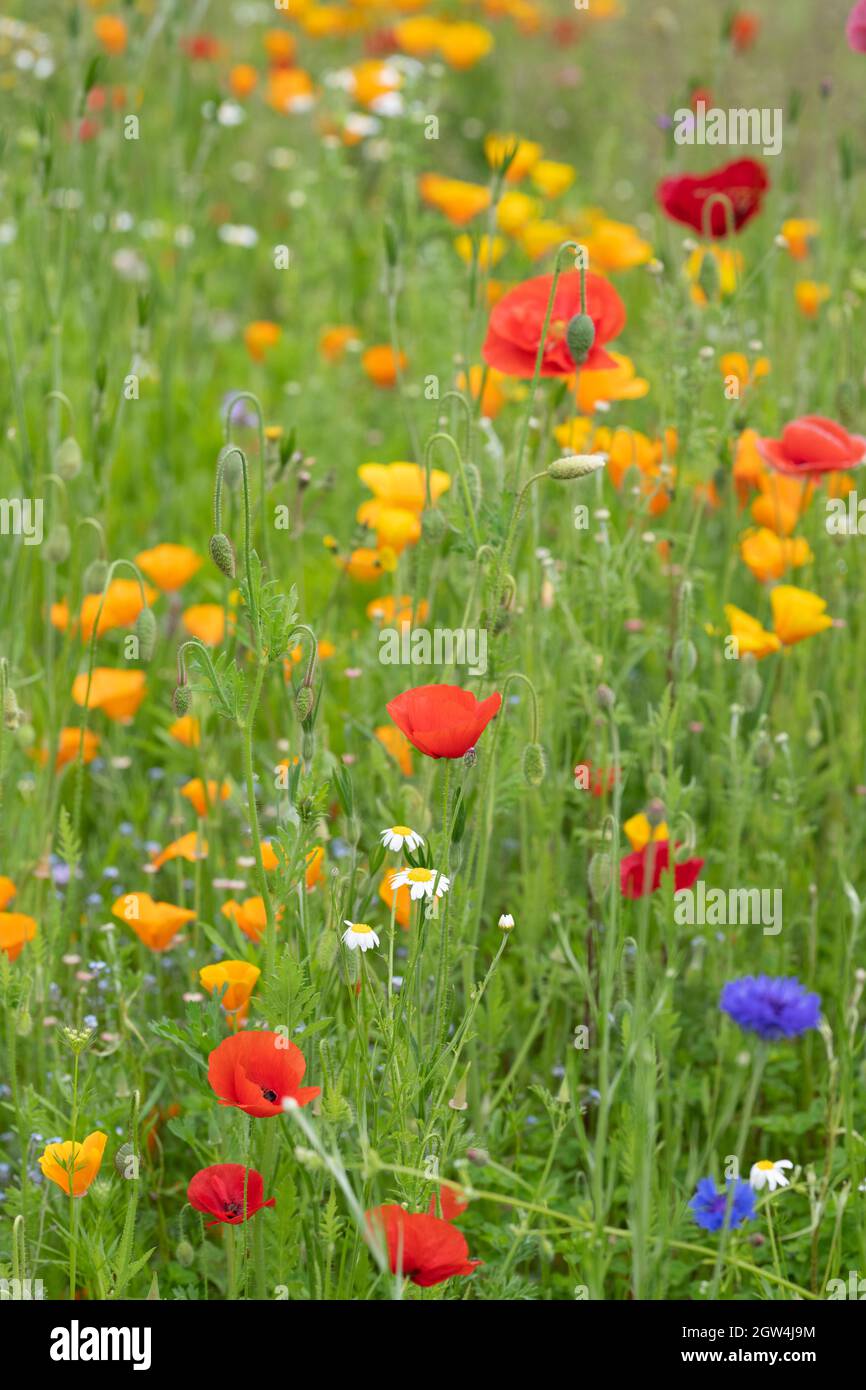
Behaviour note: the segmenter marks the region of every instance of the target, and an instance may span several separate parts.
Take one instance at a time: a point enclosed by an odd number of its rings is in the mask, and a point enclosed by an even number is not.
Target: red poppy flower
[[[657,201],[669,217],[692,228],[696,232],[718,238],[727,235],[730,212],[726,204],[717,199],[713,201],[708,226],[704,226],[704,206],[713,195],[721,194],[730,200],[734,230],[738,232],[760,210],[763,196],[770,184],[767,174],[760,162],[747,158],[734,161],[716,170],[704,174],[671,176],[662,180],[656,188]]]
[[[387,705],[389,715],[400,730],[418,751],[433,758],[461,758],[475,745],[484,729],[501,707],[501,696],[498,692],[479,702],[472,693],[456,686],[441,683],[406,690]]]
[[[236,1107],[255,1117],[271,1117],[282,1113],[284,1099],[291,1098],[303,1107],[320,1094],[320,1087],[300,1087],[306,1068],[305,1058],[298,1047],[277,1032],[258,1030],[228,1036],[209,1055],[208,1079],[221,1104]]]
[[[636,899],[658,890],[663,875],[669,867],[670,841],[660,840],[651,843],[643,848],[624,857],[620,863],[621,893],[627,898]],[[703,858],[693,858],[674,865],[675,891],[691,887],[697,879],[705,862]],[[647,861],[648,853],[653,855],[651,886],[648,881],[649,869]]]
[[[463,1198],[460,1191],[443,1185],[439,1188],[437,1205],[437,1194],[432,1195],[428,1211],[431,1216],[438,1216],[441,1207],[441,1219],[452,1222],[468,1208],[468,1201]]]
[[[607,769],[596,766],[588,759],[574,767],[575,786],[589,790],[594,797],[599,798],[613,790],[617,780],[617,767],[611,767]]]
[[[199,1170],[190,1181],[187,1191],[188,1202],[197,1211],[212,1214],[216,1220],[206,1223],[210,1227],[220,1223],[241,1224],[244,1219],[244,1192],[245,1176],[248,1170],[249,1175],[246,1179],[246,1219],[264,1207],[273,1207],[276,1199],[263,1200],[263,1180],[261,1174],[253,1169],[247,1170],[242,1164],[216,1164]]]
[[[756,441],[758,452],[764,460],[779,472],[792,476],[850,469],[863,461],[866,450],[866,438],[849,434],[843,427],[824,417],[811,415],[797,419],[786,426],[780,440],[760,438]]]
[[[466,1238],[448,1221],[429,1214],[409,1214],[399,1205],[384,1205],[367,1212],[367,1221],[372,1232],[383,1235],[387,1246],[391,1272],[397,1274],[398,1268],[415,1284],[421,1287],[430,1287],[455,1276],[471,1274],[482,1261],[469,1259]]]
[[[533,377],[553,280],[552,273],[527,280],[506,293],[492,309],[483,350],[484,360],[495,369],[512,376]],[[616,363],[602,345],[616,338],[626,323],[626,308],[614,287],[602,276],[586,273],[586,311],[595,326],[595,341],[582,367],[587,370],[616,367]],[[578,369],[566,343],[566,329],[570,320],[581,312],[580,272],[574,271],[559,276],[541,368],[542,377],[571,376]]]

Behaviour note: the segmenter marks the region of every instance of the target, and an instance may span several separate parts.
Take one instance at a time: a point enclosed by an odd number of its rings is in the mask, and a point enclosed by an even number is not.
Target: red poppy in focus
[[[747,158],[734,161],[716,170],[704,174],[671,176],[662,180],[656,190],[657,201],[668,216],[701,234],[719,238],[727,235],[729,218],[733,219],[733,230],[739,232],[760,210],[764,194],[769,186],[769,179],[762,165],[756,160]],[[704,226],[704,208],[710,198],[714,198],[708,219],[708,225]],[[730,210],[727,204],[713,195],[720,195],[729,200]]]
[[[207,1223],[209,1228],[220,1223],[241,1224],[244,1219],[244,1187],[246,1179],[246,1220],[264,1207],[273,1207],[276,1199],[263,1200],[263,1180],[261,1174],[253,1169],[247,1170],[242,1164],[217,1164],[200,1169],[190,1181],[187,1191],[188,1201],[195,1210],[213,1215],[215,1220]]]
[[[461,758],[476,744],[482,732],[501,707],[501,695],[495,692],[480,703],[472,693],[454,685],[434,684],[407,690],[386,705],[390,717],[412,745],[422,753],[433,758]]]
[[[667,839],[649,843],[643,848],[624,857],[620,863],[621,892],[626,898],[637,899],[658,890],[663,875],[669,867],[670,843]],[[703,858],[693,858],[674,865],[674,882],[676,891],[689,888],[695,883],[705,862]],[[652,855],[652,878],[650,884],[650,867],[647,860]]]
[[[303,1107],[320,1094],[320,1088],[300,1086],[306,1067],[306,1061],[299,1048],[279,1033],[265,1030],[233,1034],[225,1039],[209,1055],[208,1080],[221,1105],[237,1107],[255,1118],[273,1117],[282,1113],[284,1100],[291,1099]]]
[[[496,303],[491,313],[482,354],[486,363],[505,374],[533,378],[553,280],[552,273],[528,280],[509,291]],[[595,340],[581,368],[592,370],[616,367],[616,362],[602,346],[617,337],[626,323],[625,305],[611,283],[599,275],[586,273],[586,311],[595,328]],[[580,272],[572,271],[561,275],[557,286],[541,366],[541,377],[572,376],[577,365],[567,346],[566,331],[569,321],[581,312]]]
[[[431,1287],[452,1277],[471,1274],[482,1261],[469,1259],[466,1238],[447,1220],[428,1214],[409,1214],[399,1205],[383,1205],[366,1213],[371,1232],[384,1236],[387,1247],[391,1272],[396,1274],[399,1268],[418,1287]]]
[[[843,427],[824,417],[811,414],[787,424],[780,439],[757,438],[756,445],[758,452],[764,461],[781,473],[793,476],[851,469],[862,462],[866,453],[866,438],[848,433]]]

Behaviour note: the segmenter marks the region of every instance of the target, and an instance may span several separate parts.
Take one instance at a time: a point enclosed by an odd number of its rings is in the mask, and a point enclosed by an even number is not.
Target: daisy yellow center
[[[408,879],[413,882],[418,882],[422,883],[431,881],[434,876],[433,872],[427,869],[415,868],[408,872]]]
[[[760,1160],[756,1166],[760,1169],[765,1170],[769,1170],[773,1169],[775,1165],[772,1161],[764,1160]]]
[[[372,930],[368,924],[353,924],[351,930],[356,934],[370,934]]]
[[[403,825],[399,825],[391,827],[391,833],[401,836],[408,836],[412,833],[411,828]]]

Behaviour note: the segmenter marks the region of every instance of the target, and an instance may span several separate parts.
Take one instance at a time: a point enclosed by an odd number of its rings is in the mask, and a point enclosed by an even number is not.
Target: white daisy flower
[[[410,891],[410,899],[434,898],[434,883],[435,885],[435,898],[441,898],[450,888],[450,880],[434,869],[426,868],[406,868],[393,875],[391,879],[392,888],[408,887]]]
[[[791,1160],[779,1160],[775,1161],[761,1160],[753,1165],[750,1171],[749,1182],[753,1189],[761,1191],[766,1185],[771,1193],[775,1191],[776,1187],[784,1187],[788,1185],[788,1179],[782,1170],[794,1168]]]
[[[342,940],[349,950],[360,950],[364,952],[379,945],[379,937],[368,924],[360,923],[354,923],[345,918],[344,920],[347,930],[343,935]]]
[[[409,827],[404,825],[396,825],[383,830],[380,834],[381,843],[389,850],[399,852],[405,846],[410,852],[414,852],[424,841],[420,835]]]
[[[503,913],[500,917],[498,923],[499,927],[504,930],[511,930],[514,926],[514,917],[509,913]]]

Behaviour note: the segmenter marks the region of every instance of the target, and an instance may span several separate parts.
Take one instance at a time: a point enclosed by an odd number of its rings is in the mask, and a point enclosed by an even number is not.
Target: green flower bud
[[[689,639],[679,639],[673,644],[672,655],[672,664],[675,675],[680,679],[685,679],[694,671],[698,660],[696,648]]]
[[[178,1244],[175,1250],[175,1259],[183,1268],[188,1268],[193,1264],[195,1257],[195,1250],[188,1240],[183,1239]]]
[[[16,693],[11,687],[7,687],[4,695],[3,718],[5,727],[11,731],[17,730],[22,722],[23,716],[17,701]]]
[[[71,548],[71,538],[69,529],[64,523],[55,523],[46,539],[42,553],[42,557],[46,562],[56,565],[62,564],[68,559]]]
[[[77,477],[81,470],[83,462],[82,450],[74,436],[68,436],[59,444],[54,457],[54,470],[65,481],[70,481]]]
[[[145,662],[149,662],[152,658],[157,638],[157,622],[150,607],[146,606],[140,611],[135,624],[135,633],[138,639],[140,659]]]
[[[719,268],[715,257],[711,252],[705,251],[702,258],[697,283],[708,301],[714,301],[718,296],[721,286]]]
[[[741,661],[740,697],[744,707],[750,711],[756,709],[761,699],[763,688],[763,683],[757,669],[756,659],[750,654],[746,654]]]
[[[525,746],[523,757],[523,773],[526,784],[531,787],[538,787],[543,783],[546,773],[546,761],[544,751],[539,743],[530,743]]]
[[[601,901],[609,891],[612,883],[613,871],[613,865],[610,853],[600,852],[593,855],[589,863],[587,875],[589,888],[593,899],[597,902]]]
[[[192,693],[189,685],[183,684],[176,687],[173,697],[173,706],[178,717],[183,717],[189,710],[192,700]]]
[[[605,467],[606,463],[606,456],[598,454],[591,455],[576,455],[559,458],[548,465],[547,472],[550,477],[557,480],[570,480],[579,479],[590,475]]]
[[[753,752],[754,761],[759,768],[766,769],[772,764],[775,756],[775,750],[772,739],[765,731],[761,731],[757,736],[754,743]]]
[[[91,594],[103,592],[108,571],[108,564],[105,560],[100,558],[92,561],[84,571],[82,583],[85,593]]]
[[[570,319],[566,328],[566,342],[570,355],[577,365],[584,364],[595,341],[596,332],[594,322],[588,314],[578,313]]]
[[[234,551],[230,539],[223,533],[216,533],[211,538],[209,545],[209,554],[217,567],[227,578],[234,578],[236,573],[236,567]]]
[[[314,701],[314,694],[312,688],[307,685],[302,685],[299,690],[295,701],[297,714],[299,721],[303,724],[308,717],[313,707]]]
[[[647,805],[646,812],[647,819],[651,827],[656,828],[664,822],[666,818],[666,808],[662,800],[655,796]]]
[[[442,512],[434,508],[426,508],[422,514],[421,519],[422,535],[429,544],[439,544],[448,530],[448,525]]]

